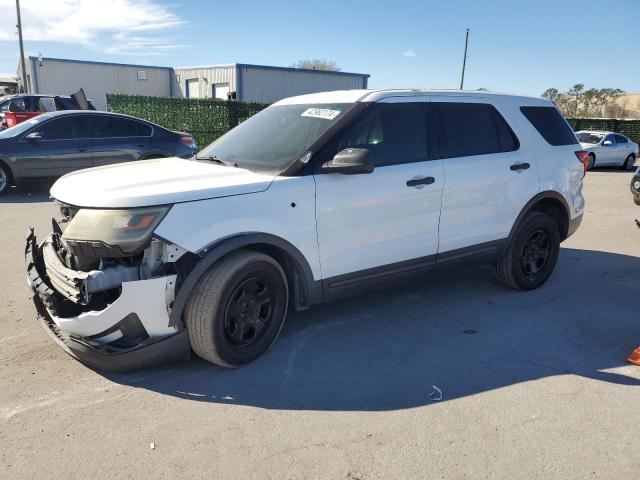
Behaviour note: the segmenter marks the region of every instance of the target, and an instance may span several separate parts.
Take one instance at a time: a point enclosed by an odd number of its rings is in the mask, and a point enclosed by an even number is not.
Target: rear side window
[[[627,138],[621,135],[615,134],[614,136],[617,144],[618,143],[622,144],[624,143],[628,143],[628,142]]]
[[[446,158],[470,156],[514,151],[519,148],[518,140],[499,112],[491,104],[470,103],[433,102],[432,106],[439,114],[443,135],[440,147],[440,158]]]
[[[94,138],[114,138],[137,137],[144,137],[151,136],[152,130],[150,126],[138,121],[126,118],[104,115],[106,116],[94,116]]]
[[[529,106],[523,106],[520,109],[523,114],[549,144],[555,146],[572,145],[577,143],[575,135],[561,115],[555,107]]]
[[[369,159],[378,167],[424,161],[427,160],[427,139],[425,119],[425,103],[382,103],[371,106],[364,114],[363,118],[341,136],[333,149],[332,156],[346,148],[365,148],[369,150]]]

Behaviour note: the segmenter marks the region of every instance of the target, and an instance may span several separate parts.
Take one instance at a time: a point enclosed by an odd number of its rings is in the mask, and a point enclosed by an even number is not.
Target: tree
[[[340,71],[341,69],[335,62],[330,60],[312,59],[305,59],[295,62],[291,67],[297,68],[314,70],[335,71]]]
[[[626,94],[623,90],[619,89],[605,88],[599,89],[591,88],[587,90],[584,89],[584,84],[578,83],[565,92],[560,92],[555,88],[550,88],[544,91],[541,96],[554,102],[566,117],[592,117],[613,116],[618,115],[619,106],[615,101],[617,97]]]
[[[560,94],[557,88],[550,88],[543,92],[541,96],[545,98],[554,102],[557,102],[558,98]]]

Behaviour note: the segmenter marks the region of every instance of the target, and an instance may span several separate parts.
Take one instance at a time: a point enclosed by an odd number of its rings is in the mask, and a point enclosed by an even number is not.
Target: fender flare
[[[517,229],[527,213],[532,210],[532,207],[541,200],[550,199],[558,201],[562,206],[566,214],[568,223],[571,219],[569,207],[564,196],[556,191],[544,191],[537,194],[527,202],[517,217],[513,225],[505,243],[505,249],[510,244]]]
[[[200,259],[189,273],[180,287],[175,297],[169,317],[169,326],[178,326],[182,324],[181,318],[187,301],[196,284],[209,268],[228,253],[252,245],[260,244],[274,247],[286,253],[292,264],[293,284],[290,289],[293,293],[294,304],[297,310],[305,309],[310,305],[322,301],[322,282],[314,280],[311,269],[304,255],[293,245],[280,237],[271,234],[256,232],[250,232],[233,236],[214,243],[197,252]]]

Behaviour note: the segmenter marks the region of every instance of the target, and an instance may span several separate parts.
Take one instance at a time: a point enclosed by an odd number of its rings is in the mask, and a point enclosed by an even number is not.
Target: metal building
[[[286,97],[324,91],[367,88],[369,75],[365,74],[256,65],[239,64],[211,65],[175,68],[176,77],[183,97],[199,98],[235,99],[241,101],[250,101],[272,103]]]
[[[81,88],[98,109],[106,109],[106,94],[110,93],[170,97],[212,98],[271,103],[287,97],[324,91],[367,88],[369,74],[364,74],[243,64],[212,65],[177,68],[51,58],[28,57],[26,64],[26,83],[22,78],[20,65],[17,72],[19,90],[25,91],[25,87],[31,93],[55,94],[62,95],[74,93]]]
[[[87,97],[92,100],[97,109],[106,109],[106,93],[119,93],[137,95],[165,96],[174,96],[177,89],[173,68],[152,66],[47,58],[28,57],[26,67],[28,91],[32,93],[57,94],[63,95],[73,93],[83,88]],[[24,84],[19,66],[17,74],[19,88],[24,92]]]

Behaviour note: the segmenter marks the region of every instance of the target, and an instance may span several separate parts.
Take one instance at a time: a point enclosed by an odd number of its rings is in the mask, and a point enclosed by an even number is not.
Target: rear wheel
[[[202,358],[215,364],[226,367],[236,367],[253,361],[265,352],[275,341],[284,323],[288,300],[288,288],[285,274],[279,264],[271,257],[254,251],[242,250],[230,254],[212,267],[200,280],[194,289],[186,305],[184,318],[193,351]]]
[[[558,225],[552,218],[542,212],[530,212],[525,217],[517,229],[507,249],[498,262],[496,269],[498,280],[505,285],[515,289],[528,290],[537,288],[543,284],[552,273],[558,258],[560,238]]]
[[[0,163],[0,196],[5,194],[8,190],[11,184],[11,174],[7,167]]]
[[[631,171],[635,169],[635,163],[636,159],[634,154],[632,153],[627,157],[622,167],[626,170]]]
[[[590,170],[594,168],[595,164],[595,156],[593,153],[589,153],[588,155],[588,159],[587,170]]]

